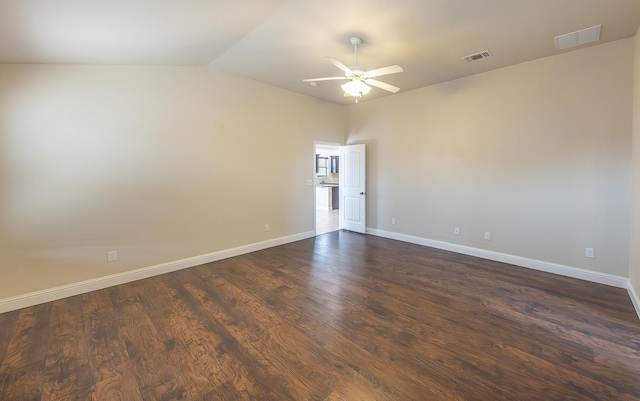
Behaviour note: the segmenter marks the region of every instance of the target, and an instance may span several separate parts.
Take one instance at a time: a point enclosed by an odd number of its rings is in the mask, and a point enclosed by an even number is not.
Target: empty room
[[[623,0],[322,0],[92,0],[0,0],[0,401],[91,400],[248,400],[391,401],[640,400],[640,1]],[[320,216],[330,216],[332,225],[317,222]]]

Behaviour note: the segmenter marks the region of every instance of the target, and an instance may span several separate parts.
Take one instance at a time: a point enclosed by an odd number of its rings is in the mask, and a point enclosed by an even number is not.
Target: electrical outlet
[[[454,235],[459,236],[460,234],[460,229],[459,227],[455,227],[454,230]]]
[[[586,248],[585,256],[588,258],[594,258],[594,249],[592,248]]]
[[[107,252],[107,260],[108,262],[112,262],[117,261],[118,258],[117,251],[111,251]]]
[[[267,232],[271,231],[270,230],[270,228],[269,224],[266,224],[264,227],[264,231]]]
[[[484,235],[484,239],[488,241],[491,240],[491,233],[489,232],[485,232]]]
[[[391,220],[391,224],[394,225],[396,224],[396,218],[392,218]]]

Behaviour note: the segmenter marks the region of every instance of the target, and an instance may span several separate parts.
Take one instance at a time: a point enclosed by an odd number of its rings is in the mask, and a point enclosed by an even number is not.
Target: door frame
[[[313,226],[314,236],[317,236],[316,225],[316,188],[315,184],[316,178],[315,161],[316,149],[317,145],[322,145],[333,146],[337,147],[344,146],[344,144],[336,142],[323,141],[317,140],[313,140],[313,147],[312,158],[313,162],[312,167],[312,191],[313,203]]]

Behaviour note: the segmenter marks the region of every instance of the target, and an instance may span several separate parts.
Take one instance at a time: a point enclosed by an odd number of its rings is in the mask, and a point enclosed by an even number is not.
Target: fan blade
[[[393,65],[385,67],[384,67],[368,71],[362,74],[368,78],[398,73],[404,71],[402,67],[398,65]]]
[[[342,63],[338,60],[334,58],[330,57],[326,57],[327,60],[334,65],[343,71],[347,74],[352,75],[354,74],[352,70],[348,67]]]
[[[303,79],[303,82],[315,82],[319,81],[338,80],[345,80],[350,78],[344,77],[329,77],[310,79]]]
[[[401,89],[397,87],[377,80],[371,79],[366,79],[363,81],[367,84],[393,93],[396,93]]]

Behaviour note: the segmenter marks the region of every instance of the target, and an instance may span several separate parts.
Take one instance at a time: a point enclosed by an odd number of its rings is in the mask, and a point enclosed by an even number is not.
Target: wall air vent
[[[470,62],[493,56],[492,55],[492,53],[488,50],[486,50],[481,52],[473,54],[463,57],[463,58],[466,62]]]
[[[595,42],[600,40],[601,25],[597,25],[589,28],[573,32],[555,37],[555,44],[557,50],[562,50],[573,47],[578,46],[589,43]]]

